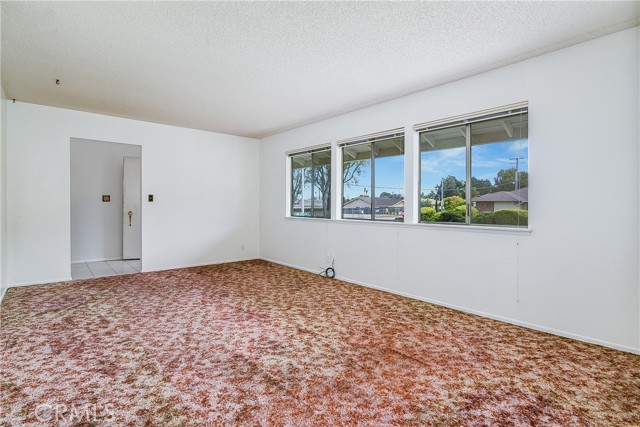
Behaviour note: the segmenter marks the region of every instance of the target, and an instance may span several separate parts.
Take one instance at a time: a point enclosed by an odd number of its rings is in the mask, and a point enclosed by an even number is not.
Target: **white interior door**
[[[141,259],[141,158],[137,157],[124,157],[123,190],[123,259]]]

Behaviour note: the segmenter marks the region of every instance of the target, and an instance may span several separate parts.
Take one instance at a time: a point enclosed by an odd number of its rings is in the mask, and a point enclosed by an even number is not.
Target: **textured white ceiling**
[[[245,136],[260,137],[447,82],[640,24],[638,2],[219,2],[1,2],[2,84],[8,96],[23,101]]]

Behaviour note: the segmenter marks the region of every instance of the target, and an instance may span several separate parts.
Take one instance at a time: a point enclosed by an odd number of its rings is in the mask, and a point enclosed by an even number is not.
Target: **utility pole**
[[[518,157],[514,158],[510,158],[510,160],[514,160],[515,162],[515,191],[519,190],[519,161],[525,159],[522,157]]]
[[[444,179],[445,178],[441,179],[441,200],[440,211],[443,211],[444,209]]]

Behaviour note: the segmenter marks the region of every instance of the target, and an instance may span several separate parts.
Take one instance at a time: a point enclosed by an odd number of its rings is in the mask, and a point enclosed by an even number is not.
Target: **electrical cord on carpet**
[[[319,274],[321,276],[331,279],[335,278],[335,271],[334,264],[335,260],[332,260],[331,267],[327,267],[327,268],[322,270]],[[322,268],[324,267],[319,267]]]

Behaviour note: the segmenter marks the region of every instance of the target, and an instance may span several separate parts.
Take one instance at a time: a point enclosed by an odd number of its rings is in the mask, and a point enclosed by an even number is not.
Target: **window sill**
[[[433,224],[427,223],[409,223],[389,221],[380,221],[360,219],[339,219],[285,216],[285,220],[301,221],[324,222],[338,224],[354,224],[366,226],[376,226],[406,228],[417,228],[425,230],[432,230],[445,231],[449,230],[461,232],[468,232],[498,234],[523,235],[529,235],[533,230],[531,227],[526,228],[503,226],[505,227],[485,225],[473,225],[449,223],[437,223]]]

